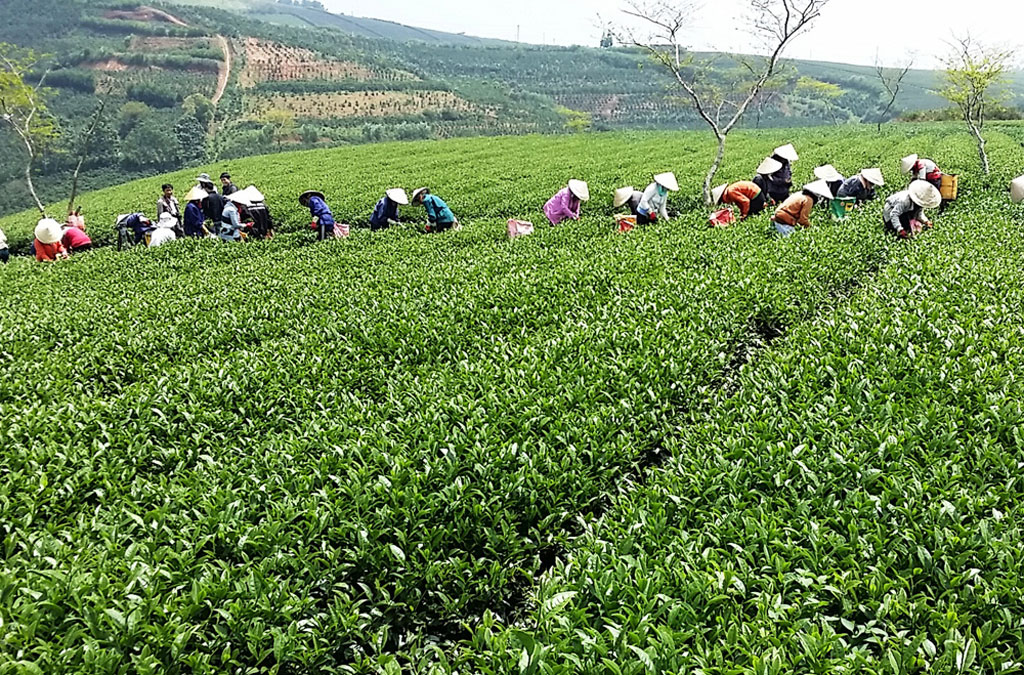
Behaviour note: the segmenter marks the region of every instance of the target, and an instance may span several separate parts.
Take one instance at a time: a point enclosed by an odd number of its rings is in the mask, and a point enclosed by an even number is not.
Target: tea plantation
[[[724,230],[708,229],[698,189],[712,149],[704,134],[669,133],[465,140],[320,151],[242,160],[229,167],[241,184],[257,183],[284,224],[273,242],[239,245],[192,241],[121,253],[106,247],[48,267],[22,257],[0,269],[0,543],[0,673],[967,673],[1024,672],[1022,417],[1024,350],[1021,213],[1010,205],[1005,185],[1024,168],[1024,152],[1012,127],[990,132],[994,175],[981,178],[970,138],[954,127],[922,126],[875,132],[859,127],[736,135],[723,178],[747,178],[762,157],[783,140],[798,146],[797,183],[826,161],[849,173],[880,165],[896,190],[898,158],[915,151],[962,175],[962,197],[917,241],[898,241],[883,234],[878,201],[838,224],[817,212],[815,228],[778,241],[765,217]],[[384,187],[428,185],[448,200],[466,228],[433,238],[404,227],[315,245],[295,196],[306,188],[323,189],[340,220],[364,221]],[[667,169],[680,176],[679,218],[624,235],[612,231],[610,190]],[[569,177],[589,179],[594,196],[581,222],[507,242],[503,224],[509,216],[544,222],[539,208]],[[109,243],[113,214],[152,206],[162,177],[86,195],[82,201],[94,232]],[[33,220],[25,215],[0,220],[15,248],[26,246]],[[199,168],[168,177],[183,191]]]

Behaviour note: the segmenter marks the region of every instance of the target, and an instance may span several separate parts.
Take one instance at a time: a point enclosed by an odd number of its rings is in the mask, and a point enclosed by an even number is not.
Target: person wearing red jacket
[[[61,241],[63,233],[60,225],[55,219],[45,218],[38,222],[35,232],[34,250],[37,261],[41,262],[54,261],[68,258],[68,254]]]
[[[739,207],[741,220],[757,215],[763,211],[767,202],[766,196],[761,188],[752,181],[740,181],[730,184],[723,184],[713,190],[712,195],[713,201],[716,205],[725,204]]]

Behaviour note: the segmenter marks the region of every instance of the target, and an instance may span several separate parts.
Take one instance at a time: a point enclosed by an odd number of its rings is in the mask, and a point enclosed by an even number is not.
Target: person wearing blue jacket
[[[299,201],[302,206],[309,208],[312,218],[312,224],[317,231],[319,242],[332,238],[336,222],[332,212],[325,200],[323,193],[311,189],[299,196]]]
[[[377,231],[386,229],[393,225],[397,225],[399,221],[399,206],[409,205],[409,200],[405,191],[400,188],[393,188],[386,191],[385,195],[376,205],[370,219],[371,231]]]
[[[203,238],[207,234],[204,224],[206,219],[203,209],[203,201],[208,198],[208,193],[197,185],[185,196],[186,204],[184,212],[183,225],[184,233],[186,237]]]
[[[425,187],[415,190],[412,196],[412,205],[423,206],[428,218],[427,232],[440,232],[452,229],[459,229],[459,222],[445,201],[432,193]]]

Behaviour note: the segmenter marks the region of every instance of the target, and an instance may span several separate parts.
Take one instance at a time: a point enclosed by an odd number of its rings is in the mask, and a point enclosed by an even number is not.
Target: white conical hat
[[[1024,202],[1024,175],[1015,179],[1010,185],[1011,197],[1014,203],[1019,203]]]
[[[725,192],[728,188],[728,184],[722,184],[712,190],[712,204],[717,204],[721,203],[722,198]]]
[[[186,202],[205,200],[209,195],[204,189],[197,185],[190,190],[184,198]]]
[[[880,187],[885,186],[885,182],[883,174],[881,170],[877,168],[868,168],[870,169],[865,169],[861,172],[861,176],[870,183],[875,186]]]
[[[771,175],[783,168],[782,163],[772,158],[766,158],[759,166],[756,172],[760,175]]]
[[[252,203],[261,203],[265,202],[265,196],[253,185],[251,185],[238,192]]]
[[[901,169],[903,173],[910,173],[914,166],[917,162],[919,158],[918,154],[913,154],[906,157],[901,160]]]
[[[804,186],[803,190],[811,193],[826,199],[832,199],[833,195],[830,188],[825,180],[818,180]]]
[[[845,177],[837,171],[833,165],[827,164],[814,169],[814,174],[816,178],[830,182],[842,181]]]
[[[237,191],[227,196],[226,199],[236,204],[248,207],[252,205],[252,202],[247,194],[242,191]]]
[[[581,180],[574,180],[569,181],[568,185],[570,192],[583,202],[589,201],[590,197],[589,187],[587,183]]]
[[[63,234],[61,226],[56,220],[49,218],[44,218],[38,221],[34,232],[35,238],[45,245],[54,244],[61,240]]]
[[[909,193],[912,201],[919,206],[926,209],[933,209],[939,207],[942,202],[942,197],[940,191],[933,185],[925,181],[917,180],[912,182],[909,188]]]
[[[385,195],[392,201],[403,206],[409,205],[409,199],[406,191],[402,188],[393,188],[386,190]]]
[[[678,182],[674,173],[670,172],[654,175],[654,182],[672,192],[675,192],[679,190]]]
[[[775,149],[773,154],[790,162],[795,162],[799,160],[799,156],[795,148],[792,144],[787,144]]]
[[[163,212],[160,216],[158,222],[156,223],[156,227],[161,228],[172,229],[177,226],[177,218],[168,212]]]
[[[636,189],[632,186],[627,186],[614,191],[614,198],[613,202],[614,208],[619,208],[626,204],[631,198]]]

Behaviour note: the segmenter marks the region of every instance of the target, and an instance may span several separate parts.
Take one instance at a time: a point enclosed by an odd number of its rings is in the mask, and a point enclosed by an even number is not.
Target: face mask
[[[666,188],[660,185],[658,185],[657,190],[658,195],[664,197],[667,193],[668,192]]]

